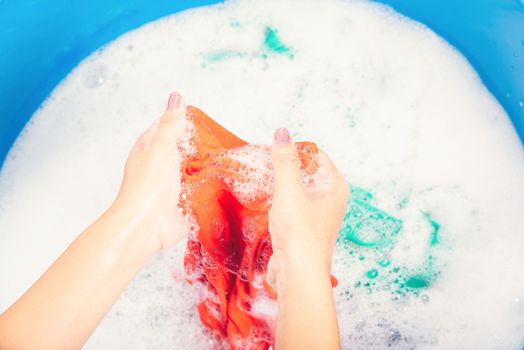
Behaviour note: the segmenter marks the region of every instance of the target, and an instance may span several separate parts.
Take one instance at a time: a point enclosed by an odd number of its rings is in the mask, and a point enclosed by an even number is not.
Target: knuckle
[[[295,152],[286,150],[286,151],[277,152],[274,156],[274,160],[279,163],[297,164],[298,165],[299,164],[299,160]]]
[[[173,121],[175,120],[177,115],[172,111],[166,111],[162,116],[160,119],[160,122],[166,123],[170,124],[169,123],[175,122]]]

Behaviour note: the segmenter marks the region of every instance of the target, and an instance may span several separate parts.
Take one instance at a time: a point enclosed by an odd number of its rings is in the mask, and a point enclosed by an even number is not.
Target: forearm
[[[39,280],[12,306],[0,318],[0,348],[32,348],[45,349],[80,348],[88,338],[126,286],[157,248],[152,240],[142,233],[140,227],[134,224],[128,213],[111,208],[77,238]]]
[[[313,259],[300,261],[288,262],[281,267],[277,279],[277,287],[279,314],[276,338],[276,349],[280,350],[293,349],[339,349],[339,333],[335,307],[332,292],[329,267]]]

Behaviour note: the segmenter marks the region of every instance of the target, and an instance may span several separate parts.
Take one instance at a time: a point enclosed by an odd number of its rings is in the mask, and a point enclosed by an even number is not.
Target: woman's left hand
[[[187,225],[178,208],[180,189],[180,171],[181,157],[176,143],[185,132],[184,119],[186,107],[179,93],[172,93],[169,98],[168,105],[164,115],[140,136],[129,155],[126,163],[123,181],[117,197],[111,209],[124,214],[133,225],[132,229],[149,236],[152,240],[156,240],[153,245],[159,249],[164,249],[180,241],[188,232]]]

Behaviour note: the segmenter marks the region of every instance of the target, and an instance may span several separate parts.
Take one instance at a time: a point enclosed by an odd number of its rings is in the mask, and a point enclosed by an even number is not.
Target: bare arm
[[[340,345],[337,319],[330,278],[331,262],[334,246],[342,220],[348,195],[348,186],[329,158],[324,153],[319,153],[319,164],[325,173],[323,179],[311,189],[307,190],[301,182],[300,165],[295,147],[286,129],[279,129],[275,134],[275,144],[273,148],[273,165],[275,176],[275,192],[269,216],[270,231],[274,254],[270,260],[268,268],[268,279],[276,287],[279,312],[276,337],[276,349],[338,349]]]
[[[128,215],[115,209],[111,208],[77,238],[62,255],[36,283],[10,308],[0,318],[0,348],[13,349],[13,348],[42,349],[79,348],[83,345],[131,279],[157,249],[153,242],[127,223]]]
[[[325,266],[314,258],[297,257],[291,258],[286,264],[287,266],[280,269],[276,282],[276,288],[278,296],[279,314],[276,338],[276,349],[339,349],[339,333],[335,305],[333,299],[329,268]]]
[[[175,140],[177,121],[186,110],[178,94],[172,94],[165,115],[139,138],[127,161],[123,183],[118,196],[113,205],[80,235],[37,282],[12,306],[0,318],[0,349],[73,349],[82,347],[107,312],[124,289],[149,258],[163,247],[176,243],[184,236],[183,227],[174,219],[178,213],[176,201],[179,192],[176,183],[177,170],[174,161],[177,157]]]

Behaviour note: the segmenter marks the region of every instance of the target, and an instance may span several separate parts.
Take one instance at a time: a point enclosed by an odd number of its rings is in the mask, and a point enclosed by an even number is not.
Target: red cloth
[[[261,146],[251,146],[222,127],[195,107],[188,107],[188,117],[194,126],[190,141],[195,151],[185,153],[182,165],[182,189],[179,206],[196,220],[197,227],[188,240],[184,262],[187,281],[191,284],[201,284],[203,291],[198,309],[202,323],[221,337],[227,337],[232,349],[266,349],[274,343],[274,319],[253,309],[254,302],[263,300],[267,301],[277,298],[274,292],[265,282],[265,274],[268,260],[272,253],[271,243],[268,228],[268,213],[272,184],[270,164],[260,172],[267,177],[257,186],[248,183],[252,191],[249,195],[238,189],[251,180],[246,175],[250,166],[232,155],[234,151],[247,147],[246,152],[256,153],[266,160],[269,156],[270,148]],[[305,173],[312,174],[317,170],[316,158],[317,150],[316,144],[305,142],[296,144]]]

